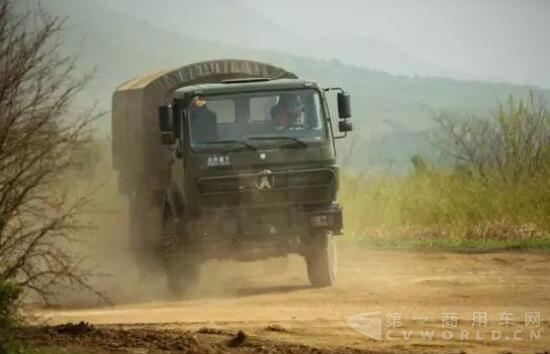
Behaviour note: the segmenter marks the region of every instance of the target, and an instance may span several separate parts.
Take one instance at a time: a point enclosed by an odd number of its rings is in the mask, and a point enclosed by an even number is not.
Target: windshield
[[[271,145],[283,148],[303,148],[312,143],[324,141],[327,135],[325,120],[318,91],[311,89],[302,90],[272,91],[262,92],[233,94],[227,95],[195,96],[188,109],[189,125],[191,146],[196,150],[217,147],[222,145],[245,149],[255,149],[259,146]]]

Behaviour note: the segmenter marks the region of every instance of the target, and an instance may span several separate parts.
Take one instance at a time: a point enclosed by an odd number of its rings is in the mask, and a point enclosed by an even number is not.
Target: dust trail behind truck
[[[338,88],[339,131],[344,135],[335,136],[325,95],[327,91],[314,82],[301,80],[294,74],[273,65],[243,60],[218,60],[198,63],[142,76],[124,83],[113,94],[112,121],[112,146],[114,166],[118,173],[118,188],[129,200],[132,245],[140,272],[147,273],[159,266],[166,274],[169,288],[175,293],[182,293],[195,279],[202,261],[212,258],[251,261],[297,253],[305,257],[309,279],[314,286],[328,286],[334,282],[335,251],[333,237],[342,231],[342,211],[336,200],[338,177],[334,139],[344,137],[351,129],[349,96]]]

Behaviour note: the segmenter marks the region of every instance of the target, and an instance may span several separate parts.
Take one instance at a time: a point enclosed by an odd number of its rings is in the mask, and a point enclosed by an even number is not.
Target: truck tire
[[[336,246],[332,236],[325,233],[318,235],[314,235],[307,241],[309,241],[305,255],[308,277],[311,283],[315,287],[327,287],[332,285],[335,281],[336,263],[337,259],[336,254]]]
[[[200,262],[196,250],[191,249],[189,242],[186,243],[185,235],[181,235],[180,227],[171,214],[169,214],[164,218],[163,227],[163,256],[168,290],[171,296],[181,297],[190,287],[196,283],[200,267]]]

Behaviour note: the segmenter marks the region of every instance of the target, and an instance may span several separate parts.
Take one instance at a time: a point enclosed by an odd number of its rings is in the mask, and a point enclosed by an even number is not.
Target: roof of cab
[[[300,79],[279,79],[275,80],[255,80],[232,82],[227,82],[203,84],[183,87],[174,91],[173,98],[181,99],[190,94],[192,95],[205,94],[212,95],[217,94],[240,93],[244,92],[267,91],[287,89],[292,89],[311,88],[320,89],[317,83]]]

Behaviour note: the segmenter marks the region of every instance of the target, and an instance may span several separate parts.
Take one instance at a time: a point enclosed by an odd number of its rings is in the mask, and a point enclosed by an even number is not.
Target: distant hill
[[[306,39],[295,33],[288,32],[283,28],[273,23],[263,14],[257,11],[257,5],[254,1],[240,0],[203,0],[198,4],[193,0],[162,0],[162,6],[151,6],[150,0],[96,0],[121,13],[136,18],[143,19],[166,30],[183,34],[190,34],[199,39],[219,41],[244,48],[267,50],[278,50],[291,54],[306,55],[310,57],[329,59],[336,56],[343,61],[354,65],[376,69],[389,70],[393,73],[402,74],[428,73],[432,76],[466,77],[466,75],[449,71],[424,62],[387,43],[364,36],[324,36],[315,40]],[[306,14],[296,12],[289,8],[289,16],[294,16],[298,19]]]
[[[349,90],[352,95],[356,131],[353,153],[349,159],[350,165],[358,169],[364,169],[389,165],[397,169],[405,168],[411,155],[420,151],[429,151],[430,147],[426,140],[429,130],[433,128],[433,115],[442,109],[460,112],[487,112],[495,108],[498,101],[505,99],[510,95],[524,97],[534,88],[523,86],[434,78],[396,76],[380,71],[374,71],[362,67],[345,65],[338,60],[322,60],[287,54],[283,52],[250,50],[222,42],[201,39],[200,19],[193,22],[191,28],[196,28],[196,35],[176,33],[124,14],[102,1],[68,0],[48,0],[42,2],[43,6],[53,13],[69,16],[64,48],[65,52],[77,55],[83,72],[97,66],[96,78],[85,91],[84,103],[97,100],[102,107],[109,108],[111,95],[116,86],[139,74],[165,67],[173,67],[201,60],[227,58],[257,59],[282,66],[305,78],[315,80],[324,85],[339,85]],[[342,142],[344,152],[353,138]],[[538,91],[550,99],[550,91]],[[111,123],[105,121],[105,130]],[[144,6],[142,1],[135,6]],[[189,18],[181,16],[182,21]]]

